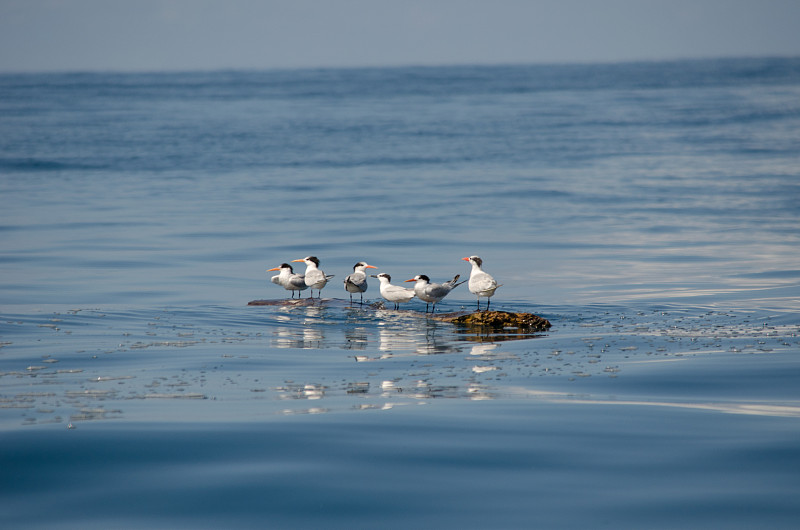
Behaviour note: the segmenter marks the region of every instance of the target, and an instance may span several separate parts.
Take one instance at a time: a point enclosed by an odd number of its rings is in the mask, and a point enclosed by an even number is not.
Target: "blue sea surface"
[[[436,527],[480,528],[797,528],[800,523],[800,188],[800,58],[755,58],[595,65],[529,65],[152,73],[0,74],[0,524],[3,528]],[[553,324],[547,332],[473,330],[434,319],[418,299],[396,311],[383,303],[372,279],[363,304],[351,303],[341,283],[357,261],[367,261],[399,283],[421,273],[438,282],[469,274],[469,255],[479,255],[500,284],[491,308],[536,313]],[[335,275],[316,300],[291,301],[266,270],[309,255],[319,256],[322,270]],[[436,306],[439,313],[473,311],[477,301],[463,284]]]

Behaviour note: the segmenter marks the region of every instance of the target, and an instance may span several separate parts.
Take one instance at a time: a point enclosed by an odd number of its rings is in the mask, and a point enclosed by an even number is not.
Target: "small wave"
[[[29,157],[31,158],[0,158],[0,170],[26,172],[42,172],[57,171],[80,170],[92,170],[101,169],[101,167],[83,163],[69,162],[37,158]]]

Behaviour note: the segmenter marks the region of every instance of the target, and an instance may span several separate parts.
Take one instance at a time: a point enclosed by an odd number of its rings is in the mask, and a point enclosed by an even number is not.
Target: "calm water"
[[[287,527],[796,528],[800,521],[800,131],[800,59],[753,59],[584,66],[531,66],[133,74],[3,75],[0,84],[0,520],[3,527]],[[365,306],[350,306],[340,281],[363,259],[400,281],[424,273],[439,281],[470,272],[462,258],[473,253],[502,284],[491,304],[498,309],[534,312],[554,323],[544,335],[477,335],[425,317],[419,300],[400,312],[378,308],[377,282],[371,283]],[[314,304],[247,307],[249,300],[285,298],[264,270],[312,253],[325,271],[336,275]],[[440,311],[471,309],[475,300],[463,285],[442,302]]]

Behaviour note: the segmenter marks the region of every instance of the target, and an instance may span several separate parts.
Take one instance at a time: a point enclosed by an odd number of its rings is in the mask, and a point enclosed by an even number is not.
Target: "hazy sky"
[[[180,70],[290,67],[580,62],[775,55],[800,57],[800,0],[275,0],[0,0],[0,71],[130,70]]]

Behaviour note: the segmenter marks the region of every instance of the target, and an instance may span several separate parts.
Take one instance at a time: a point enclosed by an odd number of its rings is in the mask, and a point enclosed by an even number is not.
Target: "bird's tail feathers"
[[[460,277],[460,274],[457,274],[453,279],[445,283],[450,284],[452,289],[468,281],[468,279],[463,281],[459,282],[458,281]]]

